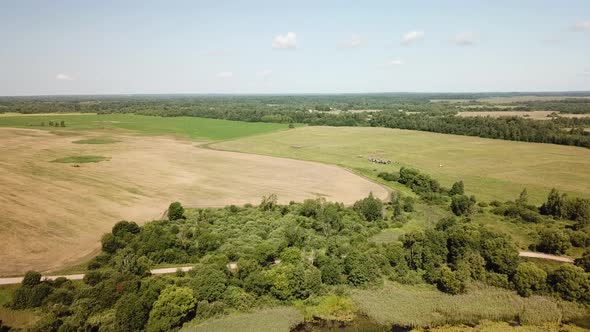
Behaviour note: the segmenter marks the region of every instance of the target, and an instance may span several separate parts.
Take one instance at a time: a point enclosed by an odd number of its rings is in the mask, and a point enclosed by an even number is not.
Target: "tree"
[[[378,275],[378,269],[376,265],[371,258],[367,255],[358,251],[359,250],[354,250],[348,254],[344,261],[344,271],[348,276],[348,280],[350,284],[357,286],[362,285],[374,280]]]
[[[273,193],[267,196],[263,196],[261,202],[258,208],[262,211],[271,211],[275,209],[278,205],[278,200],[277,195]]]
[[[511,241],[504,237],[498,236],[493,237],[483,241],[482,246],[481,253],[486,261],[487,269],[499,273],[510,275],[512,275],[515,271],[519,261],[519,251],[517,246]]]
[[[121,331],[142,331],[149,318],[149,308],[145,303],[141,297],[134,293],[130,293],[122,296],[117,302],[114,308],[115,310],[115,320],[114,322],[117,329]]]
[[[530,262],[529,262],[519,264],[516,270],[513,280],[514,285],[519,295],[526,297],[531,296],[533,292],[542,290],[546,286],[547,273],[535,264]]]
[[[455,215],[459,216],[471,213],[473,207],[475,203],[473,200],[468,197],[464,195],[454,195],[451,200],[451,204],[450,206],[452,211]]]
[[[436,279],[436,285],[439,290],[453,295],[461,293],[464,289],[464,285],[462,281],[457,276],[456,272],[452,271],[448,266],[445,265],[440,268],[438,272],[438,276]]]
[[[21,283],[22,286],[26,286],[31,287],[35,286],[41,283],[41,275],[39,272],[33,271],[28,271],[25,275]]]
[[[147,332],[165,332],[180,326],[186,321],[191,318],[195,311],[196,301],[190,288],[173,286],[169,286],[168,288],[164,289],[155,302],[150,312],[147,327]]]
[[[211,266],[204,267],[206,268],[198,270],[193,282],[193,286],[198,301],[204,301],[213,302],[221,298],[227,286],[227,277],[225,273]]]
[[[180,202],[174,202],[169,205],[167,216],[168,215],[168,220],[174,220],[183,219],[184,217],[184,209]]]
[[[516,201],[516,204],[519,205],[524,205],[528,204],[528,193],[526,188],[525,187],[521,193],[520,193],[519,197]]]
[[[582,257],[575,260],[575,265],[580,267],[584,269],[586,272],[590,272],[590,248],[588,249],[586,249],[586,250]]]
[[[540,232],[540,241],[537,247],[540,251],[547,253],[554,254],[564,254],[571,247],[571,243],[568,235],[564,231],[560,229],[546,228]]]
[[[587,273],[580,267],[568,264],[564,264],[548,275],[548,283],[553,290],[566,300],[573,301],[590,301],[590,280]]]
[[[554,187],[550,192],[548,196],[547,201],[541,206],[540,210],[541,214],[554,216],[561,217],[563,211],[564,205],[563,198]]]
[[[463,181],[459,181],[454,183],[453,184],[451,189],[449,192],[449,196],[460,195],[464,195],[464,185]]]
[[[354,203],[353,209],[365,220],[371,222],[380,219],[382,216],[382,209],[383,205],[381,201],[373,196],[372,192],[365,198]]]

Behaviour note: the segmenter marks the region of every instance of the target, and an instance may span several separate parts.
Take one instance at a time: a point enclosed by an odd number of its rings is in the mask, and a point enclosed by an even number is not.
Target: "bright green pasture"
[[[290,331],[297,325],[303,322],[303,315],[292,307],[277,307],[274,308],[258,310],[250,313],[244,313],[232,314],[224,317],[206,320],[201,322],[197,321],[190,322],[184,325],[180,332],[234,332],[238,331],[249,332],[286,332]]]
[[[539,203],[543,201],[552,187],[576,196],[590,197],[590,149],[549,144],[518,142],[405,130],[363,127],[303,127],[296,129],[213,144],[212,148],[317,161],[340,165],[365,175],[373,176],[382,171],[396,171],[402,166],[414,167],[432,176],[448,187],[455,181],[463,180],[468,194],[475,194],[479,200],[513,200],[526,186],[531,203]],[[372,157],[391,160],[392,164],[386,165],[371,163],[366,159]]]
[[[145,116],[129,114],[110,114],[106,115],[84,114],[69,114],[63,115],[57,114],[45,115],[13,115],[0,117],[0,127],[19,127],[54,130],[82,130],[115,129],[133,130],[145,134],[169,134],[187,137],[192,139],[215,140],[225,140],[275,131],[288,128],[288,124],[256,123],[189,117],[167,117]],[[66,127],[49,127],[49,121],[60,122],[65,121]],[[42,122],[46,126],[41,126]]]

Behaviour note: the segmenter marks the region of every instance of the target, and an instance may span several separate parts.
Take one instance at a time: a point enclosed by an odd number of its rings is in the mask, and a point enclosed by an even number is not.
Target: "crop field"
[[[20,274],[32,268],[42,271],[51,271],[78,263],[97,252],[99,239],[116,222],[123,219],[142,222],[161,217],[170,203],[177,200],[191,207],[217,207],[232,204],[259,203],[263,195],[277,194],[280,202],[299,201],[320,196],[350,204],[372,192],[378,197],[386,198],[388,193],[385,188],[341,168],[323,164],[199,148],[196,142],[165,137],[131,135],[118,131],[52,131],[29,129],[1,128],[0,136],[0,181],[2,188],[0,195],[1,224],[0,235],[4,240],[0,244],[0,275],[7,276]],[[112,144],[72,144],[81,140],[93,140],[97,138],[118,141]]]
[[[211,148],[316,161],[343,166],[365,175],[375,177],[378,172],[398,170],[402,166],[416,168],[432,176],[446,186],[450,186],[454,181],[464,180],[466,192],[484,200],[502,200],[515,199],[523,188],[528,188],[530,202],[538,204],[543,201],[552,187],[575,196],[590,197],[590,149],[566,146],[497,140],[474,137],[382,128],[338,127],[305,127],[292,130],[212,144]],[[368,157],[392,160],[388,166],[368,161]]]
[[[25,115],[14,115],[8,114],[0,117],[0,127],[15,127],[54,130],[102,130],[115,129],[130,130],[137,133],[146,134],[171,135],[204,141],[217,140],[223,140],[287,129],[287,124],[256,123],[189,117],[167,117],[145,116],[129,114],[110,114],[106,115],[86,114],[57,114]],[[66,128],[48,126],[50,122],[65,122]]]

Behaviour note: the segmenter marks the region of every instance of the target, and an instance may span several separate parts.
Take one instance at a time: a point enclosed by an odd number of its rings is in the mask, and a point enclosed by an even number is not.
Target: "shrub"
[[[588,276],[582,268],[580,267],[568,264],[564,264],[548,275],[548,283],[553,290],[566,300],[575,301],[573,300],[582,301],[590,301],[590,281]]]
[[[192,317],[195,311],[196,301],[190,288],[171,286],[162,291],[149,314],[149,319],[147,325],[147,332],[162,332],[169,331],[181,325]]]
[[[35,286],[41,283],[41,277],[42,277],[40,273],[35,271],[28,271],[25,275],[21,283],[22,286],[26,286],[31,287]]]
[[[184,217],[184,209],[180,202],[175,202],[171,203],[168,209],[167,215],[169,220],[174,220],[183,219]]]
[[[142,299],[136,293],[131,293],[123,296],[118,300],[114,308],[115,310],[115,326],[121,331],[142,331],[148,320],[149,314],[149,308]]]
[[[447,266],[443,266],[438,270],[438,275],[436,279],[436,285],[439,290],[453,295],[461,293],[464,289],[464,285],[462,281],[458,278],[457,273],[453,271]]]
[[[515,274],[513,280],[516,290],[519,295],[527,297],[532,295],[536,291],[542,290],[546,286],[547,273],[543,270],[533,263],[528,262],[526,263],[522,263],[518,266]]]
[[[587,249],[581,258],[576,259],[575,261],[575,265],[580,267],[584,269],[586,272],[590,272],[590,249]]]
[[[452,187],[449,192],[449,196],[460,195],[464,195],[464,185],[463,181],[459,181],[454,183],[453,183]]]
[[[540,241],[537,247],[540,251],[547,253],[554,254],[563,254],[571,247],[571,243],[569,237],[563,230],[559,229],[551,229],[547,228],[540,232]]]
[[[465,215],[471,213],[474,205],[475,201],[464,195],[454,195],[451,199],[451,203],[450,207],[453,213],[458,216]]]
[[[222,297],[227,285],[227,275],[218,269],[210,267],[206,267],[198,270],[192,284],[198,301],[203,301],[214,302]]]
[[[354,203],[353,209],[365,220],[370,222],[375,221],[382,218],[382,212],[383,204],[379,199],[374,197],[372,193],[367,197]]]

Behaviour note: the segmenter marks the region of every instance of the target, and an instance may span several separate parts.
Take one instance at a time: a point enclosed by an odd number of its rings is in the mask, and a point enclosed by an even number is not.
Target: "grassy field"
[[[0,288],[0,322],[2,322],[6,325],[15,328],[25,328],[29,327],[42,317],[37,312],[29,310],[13,310],[5,306],[11,301],[12,297],[12,293],[16,286],[4,286]]]
[[[406,286],[388,282],[381,289],[353,290],[352,297],[360,311],[376,322],[383,325],[393,325],[409,327],[428,327],[449,324],[476,324],[484,320],[499,321],[517,321],[525,325],[541,325],[547,323],[557,323],[588,318],[588,313],[586,309],[570,302],[565,302],[548,297],[534,296],[527,298],[520,297],[514,292],[503,289],[481,286],[473,286],[466,294],[456,295],[449,295],[438,291],[430,285]]]
[[[56,114],[49,115],[10,115],[0,117],[0,127],[16,127],[55,130],[86,130],[109,129],[123,129],[145,134],[165,134],[182,136],[197,140],[223,140],[236,138],[287,129],[287,124],[253,123],[191,117],[165,117],[145,116],[129,114],[113,114],[105,115],[83,114],[70,114],[66,115]],[[48,127],[49,121],[58,122],[65,121],[66,127]],[[46,126],[41,126],[42,122]]]
[[[82,156],[71,156],[59,158],[52,161],[52,162],[61,163],[93,163],[108,160],[110,159],[108,157],[100,156],[84,155]]]
[[[590,149],[566,146],[487,139],[473,137],[381,128],[339,127],[304,127],[292,130],[212,144],[211,147],[218,149],[318,161],[343,166],[365,175],[375,176],[380,171],[396,171],[402,166],[414,167],[436,178],[445,186],[449,186],[455,181],[463,179],[467,193],[476,195],[479,200],[506,200],[516,198],[523,188],[527,188],[531,202],[538,203],[543,202],[552,186],[575,196],[590,197]],[[390,165],[373,164],[366,159],[371,156],[392,161]]]
[[[278,307],[275,308],[259,310],[251,313],[244,313],[231,315],[215,319],[210,319],[201,322],[197,321],[187,323],[181,330],[181,332],[234,332],[238,331],[251,332],[288,332],[297,325],[303,322],[304,317],[299,311],[291,307]]]
[[[78,144],[110,144],[114,143],[119,142],[119,141],[109,138],[93,138],[89,139],[86,139],[74,141],[71,143]]]

